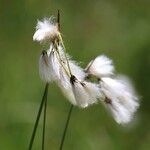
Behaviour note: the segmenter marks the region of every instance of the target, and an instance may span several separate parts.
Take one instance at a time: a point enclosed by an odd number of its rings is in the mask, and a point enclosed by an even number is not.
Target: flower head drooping
[[[40,42],[49,41],[53,41],[57,38],[58,38],[59,33],[58,28],[56,22],[55,22],[53,17],[49,18],[46,18],[42,21],[38,21],[36,28],[36,31],[33,37],[33,40],[36,41]]]
[[[71,107],[70,108],[61,142],[60,149],[62,149],[65,137],[73,106],[73,105],[77,106],[81,108],[85,108],[100,101],[106,106],[118,124],[125,124],[131,121],[135,112],[139,106],[138,99],[130,82],[127,78],[115,76],[114,71],[114,67],[112,62],[109,58],[104,55],[100,55],[90,62],[84,70],[66,53],[66,49],[60,32],[60,15],[58,10],[57,22],[53,20],[55,18],[46,18],[42,21],[38,21],[35,33],[32,39],[41,43],[49,41],[50,47],[47,51],[43,51],[39,59],[39,73],[42,80],[46,82],[46,86],[36,121],[30,143],[29,148],[30,149],[32,148],[33,142],[35,136],[36,130],[40,117],[42,110],[43,104],[45,103],[44,107],[43,132],[42,149],[44,149],[45,125],[46,115],[47,95],[49,82],[54,81],[59,86],[63,93],[71,103]]]
[[[43,51],[39,59],[39,73],[41,78],[44,82],[48,82],[48,83],[52,81],[53,79],[54,81],[54,78],[52,70],[50,66],[51,66],[50,61],[49,63],[49,58],[47,52],[48,51]]]
[[[125,124],[129,122],[132,118],[139,105],[138,100],[130,83],[127,79],[121,77],[115,76],[114,71],[114,67],[111,59],[110,59],[104,55],[101,55],[97,57],[89,63],[85,70],[84,70],[73,60],[71,58],[67,53],[60,33],[58,27],[57,23],[51,19],[45,19],[42,21],[38,21],[35,34],[34,33],[33,39],[40,42],[46,41],[50,41],[50,48],[42,53],[40,57],[39,64],[39,70],[41,78],[46,82],[55,81],[58,86],[59,86],[63,93],[72,104],[83,108],[87,107],[92,104],[97,103],[103,100],[105,105],[109,110],[112,114],[114,118],[117,122],[121,124]],[[94,83],[90,80],[85,80],[92,75],[95,76],[99,83]]]
[[[111,60],[107,57],[105,55],[101,55],[97,57],[88,64],[85,70],[87,72],[92,75],[94,75],[98,77],[98,78],[111,76],[112,75],[114,74],[114,67],[112,63],[112,60]]]
[[[105,98],[104,100],[106,105],[110,110],[116,121],[121,124],[125,124],[131,121],[135,112],[139,106],[138,101],[138,100],[137,96],[136,96],[132,86],[131,85],[129,81],[127,82],[128,81],[123,79],[125,78],[120,77],[116,79],[114,79],[106,77],[107,78],[102,78],[100,82],[101,89],[104,94]]]
[[[94,98],[94,94],[97,92],[98,93],[99,93],[98,85],[94,87],[94,83],[93,85],[91,82],[91,84],[87,82],[88,83],[84,83],[78,82],[84,80],[86,74],[85,73],[81,67],[79,67],[77,63],[68,57],[68,61],[70,66],[71,71],[75,78],[76,78],[75,83],[76,84],[72,84],[70,81],[69,71],[66,60],[61,56],[61,60],[60,61],[59,56],[55,57],[55,56],[51,59],[52,61],[52,68],[54,68],[55,76],[57,77],[56,81],[58,85],[62,90],[65,95],[71,103],[80,107],[86,107],[90,104],[92,104],[96,102],[96,96],[98,96],[98,94],[96,94]],[[96,92],[95,93],[94,93],[94,89],[95,87]],[[53,54],[55,54],[54,52]],[[91,93],[91,97],[90,95]],[[57,56],[57,53],[56,54]],[[72,77],[73,75],[71,76]],[[89,86],[90,85],[92,86]],[[85,96],[87,97],[84,97]]]
[[[128,78],[127,80],[127,77],[117,76],[115,76],[114,72],[114,68],[112,64],[112,60],[103,55],[97,57],[89,63],[85,70],[89,75],[93,75],[99,79],[99,83],[103,94],[103,98],[101,98],[101,100],[103,99],[105,103],[105,104],[113,116],[116,121],[120,124],[125,124],[131,121],[134,115],[134,114],[139,106],[138,99],[130,82]]]
[[[70,79],[71,87],[72,85],[72,90],[74,94],[74,96],[78,106],[82,108],[84,108],[92,104],[96,103],[101,96],[101,92],[99,86],[96,84],[90,82],[84,81],[85,82],[79,81],[73,74]]]

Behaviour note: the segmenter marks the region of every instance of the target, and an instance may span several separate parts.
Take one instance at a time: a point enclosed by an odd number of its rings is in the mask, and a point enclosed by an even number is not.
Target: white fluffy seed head
[[[65,53],[63,48],[60,44],[58,47],[59,55],[60,53],[62,63],[63,63],[68,71],[69,71],[68,66],[66,59],[66,57],[67,57],[69,64],[70,70],[71,68],[71,73],[76,76],[76,78],[82,81],[82,79],[83,81],[86,75],[86,73],[84,71],[79,65],[76,61],[72,60],[70,56],[67,54],[65,56]]]
[[[70,75],[68,66],[64,52],[64,51],[61,45],[59,45],[57,51],[56,51],[54,46],[53,51],[51,47],[50,47],[49,51],[48,49],[49,60],[53,74],[54,77],[53,77],[56,82],[61,89],[63,93],[67,98],[73,105],[77,105],[77,102],[74,96],[71,84],[70,83]],[[78,65],[75,61],[71,60],[69,56],[67,55],[68,60],[71,71],[79,80],[83,80],[84,79],[86,74],[85,74],[84,70],[80,67]],[[58,52],[59,50],[59,54]]]
[[[70,81],[69,74],[70,76],[70,71],[71,70],[71,73],[77,77],[80,81],[84,80],[84,79],[86,75],[86,74],[82,68],[74,61],[69,57],[70,56],[66,54],[66,55],[65,57],[64,51],[61,45],[58,46],[59,55],[56,50],[51,54],[51,58],[50,58],[53,70],[54,70],[55,74],[55,75],[64,85],[64,86],[69,83],[69,87],[70,85]],[[67,63],[66,56],[68,60],[68,61]],[[69,67],[68,68],[68,63],[69,65]],[[69,68],[70,66],[70,69],[70,70],[69,71]]]
[[[78,80],[83,81],[86,76],[86,74],[82,68],[78,65],[78,63],[72,60],[69,60],[69,64],[72,74],[75,75]]]
[[[53,73],[54,75],[55,80],[60,80],[61,76],[61,72],[60,72],[63,68],[61,66],[59,58],[58,60],[58,55],[56,51],[51,51],[49,56],[49,60],[51,64]]]
[[[84,87],[84,88],[88,95],[88,104],[90,105],[98,102],[98,99],[101,99],[103,96],[100,88],[98,84],[93,83],[84,81],[85,86]]]
[[[84,108],[88,106],[88,95],[84,88],[82,84],[77,80],[78,81],[75,81],[72,85],[71,83],[72,87],[72,88],[74,95],[76,101],[78,106],[82,108]]]
[[[77,103],[73,93],[72,88],[70,83],[65,84],[65,85],[60,81],[56,82],[58,83],[58,85],[60,88],[63,94],[71,104],[76,105],[77,105]]]
[[[128,110],[129,109],[127,109],[122,105],[119,103],[118,104],[115,100],[111,102],[113,103],[112,104],[108,104],[107,107],[109,108],[110,114],[111,112],[113,116],[117,123],[121,124],[125,124],[129,123],[132,119],[132,115],[131,114]]]
[[[35,41],[41,42],[49,40],[50,41],[54,41],[54,39],[58,38],[59,33],[57,25],[53,20],[52,16],[51,18],[48,19],[48,18],[43,19],[43,21],[38,21],[36,28],[36,30],[34,34],[33,39]]]
[[[43,51],[39,59],[39,71],[41,79],[45,81],[45,82],[49,82],[55,80],[55,81],[59,79],[60,77],[60,71],[61,67],[59,62],[57,58],[56,59],[56,54],[53,50],[52,44],[49,49],[47,51]]]
[[[106,77],[107,78],[102,78],[100,83],[102,92],[104,93],[105,97],[109,99],[112,102],[108,103],[106,101],[106,105],[110,110],[114,118],[117,122],[121,124],[125,124],[131,121],[135,112],[139,106],[138,99],[136,95],[135,94],[134,90],[129,81],[127,83],[127,79],[125,82],[124,78],[114,79]]]
[[[90,74],[91,74],[98,77],[99,78],[103,77],[107,77],[113,75],[114,69],[114,67],[111,59],[110,59],[104,55],[101,55],[97,57],[88,64],[85,70]]]
[[[88,106],[97,102],[100,97],[101,99],[101,94],[102,96],[100,89],[98,85],[93,83],[84,81],[85,82],[81,82],[75,78],[75,81],[71,81],[72,89],[77,105],[78,106],[82,108],[88,107]]]
[[[41,79],[45,82],[52,82],[50,81],[54,80],[53,74],[50,62],[49,63],[49,58],[46,51],[44,51],[41,55],[39,59],[39,72]]]

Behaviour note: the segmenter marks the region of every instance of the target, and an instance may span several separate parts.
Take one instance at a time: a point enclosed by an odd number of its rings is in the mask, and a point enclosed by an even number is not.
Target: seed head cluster
[[[76,61],[72,60],[70,56],[66,52],[66,51],[58,25],[53,16],[50,18],[46,18],[42,21],[38,21],[34,35],[32,40],[42,43],[47,41],[50,45],[49,49],[42,52],[39,61],[39,72],[41,79],[47,83],[49,83],[53,81],[59,86],[63,93],[72,104],[77,106],[81,108],[85,108],[93,104],[102,103],[110,112],[118,124],[125,124],[131,121],[133,117],[135,112],[139,106],[138,99],[132,86],[130,80],[125,76],[117,75],[113,72],[115,71],[112,60],[105,55],[101,55],[97,57],[90,62],[85,69],[81,68]],[[93,82],[92,78],[96,78],[96,82]]]

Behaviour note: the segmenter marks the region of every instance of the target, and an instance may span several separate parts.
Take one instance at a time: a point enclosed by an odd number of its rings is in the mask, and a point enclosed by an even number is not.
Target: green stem
[[[42,150],[46,149],[45,148],[45,133],[46,121],[46,117],[47,103],[47,96],[46,94],[44,106],[44,110],[43,123],[43,128],[42,141]]]
[[[63,135],[61,139],[61,142],[59,150],[62,150],[63,148],[65,138],[67,130],[71,116],[73,108],[73,105],[71,104],[67,118],[64,130]]]
[[[39,109],[35,123],[32,134],[29,146],[29,150],[32,150],[32,148],[35,136],[37,128],[41,114],[44,102],[46,97],[47,97],[48,89],[48,82],[45,87],[44,93],[42,99]]]

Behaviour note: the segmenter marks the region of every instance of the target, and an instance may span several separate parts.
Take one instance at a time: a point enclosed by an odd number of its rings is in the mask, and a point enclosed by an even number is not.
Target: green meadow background
[[[103,108],[101,104],[84,109],[74,108],[71,120],[64,145],[64,150],[150,150],[150,57],[150,0],[62,0],[14,0],[10,1],[4,0],[0,0],[0,150],[27,150],[33,127],[44,89],[44,83],[40,80],[38,72],[38,61],[40,52],[47,47],[32,41],[32,37],[34,33],[37,20],[57,14],[57,9],[60,9],[61,15],[61,29],[67,50],[74,59],[80,62],[81,66],[84,68],[89,61],[98,55],[105,54],[113,59],[117,72],[128,75],[131,79],[140,97],[141,106],[137,113],[133,123],[125,127],[120,126],[115,122],[107,111]],[[58,150],[65,122],[70,104],[62,94],[59,88],[53,83],[49,86],[46,134],[46,150]],[[41,144],[42,122],[40,122],[37,134],[34,143],[33,150],[41,150]]]

